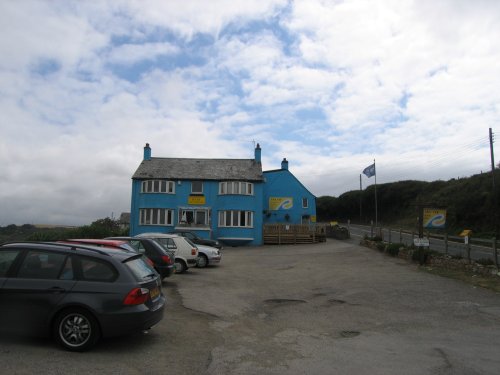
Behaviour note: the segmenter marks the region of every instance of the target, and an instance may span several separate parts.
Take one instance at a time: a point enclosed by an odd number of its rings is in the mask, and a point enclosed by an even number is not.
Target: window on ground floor
[[[166,226],[173,225],[173,209],[153,208],[145,208],[140,210],[140,218],[139,225],[164,225]]]
[[[179,211],[179,223],[184,224],[191,224],[203,226],[209,226],[210,222],[210,214],[209,209],[184,209],[180,208]]]
[[[226,211],[219,211],[219,227],[249,227],[249,228],[253,227],[253,211],[228,210]]]

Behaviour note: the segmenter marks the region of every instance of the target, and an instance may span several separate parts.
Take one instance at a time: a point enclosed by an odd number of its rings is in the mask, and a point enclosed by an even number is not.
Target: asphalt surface
[[[202,269],[192,269],[185,274],[175,275],[163,285],[168,298],[168,306],[164,320],[148,333],[103,341],[90,353],[69,353],[61,350],[49,340],[6,336],[0,337],[0,373],[13,374],[167,374],[439,374],[498,374],[500,370],[500,294],[419,271],[416,266],[357,245],[355,240],[343,241],[329,240],[325,243],[310,245],[225,248],[221,265]]]

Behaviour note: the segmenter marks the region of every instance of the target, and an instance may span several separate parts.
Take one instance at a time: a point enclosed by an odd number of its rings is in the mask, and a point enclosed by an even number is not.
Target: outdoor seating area
[[[326,240],[326,224],[267,224],[263,226],[263,234],[264,244],[303,244],[325,242]]]

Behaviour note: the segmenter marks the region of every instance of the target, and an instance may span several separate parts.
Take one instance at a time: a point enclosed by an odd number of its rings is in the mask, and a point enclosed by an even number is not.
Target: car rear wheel
[[[197,266],[197,267],[202,268],[206,267],[209,264],[207,256],[203,254],[200,254],[198,259]]]
[[[187,266],[183,260],[179,259],[175,259],[175,269],[176,273],[183,273],[187,270]]]
[[[100,330],[97,322],[92,314],[85,310],[77,308],[73,308],[62,311],[57,317],[53,328],[54,330],[53,334],[59,344],[69,351],[86,351],[96,344],[100,337]]]

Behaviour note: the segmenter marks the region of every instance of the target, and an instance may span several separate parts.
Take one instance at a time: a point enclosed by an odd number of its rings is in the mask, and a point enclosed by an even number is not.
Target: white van
[[[198,256],[198,251],[197,247],[185,238],[179,235],[160,233],[143,233],[134,237],[150,238],[155,240],[170,250],[173,250],[175,255],[175,273],[184,273],[188,268],[197,266]]]

